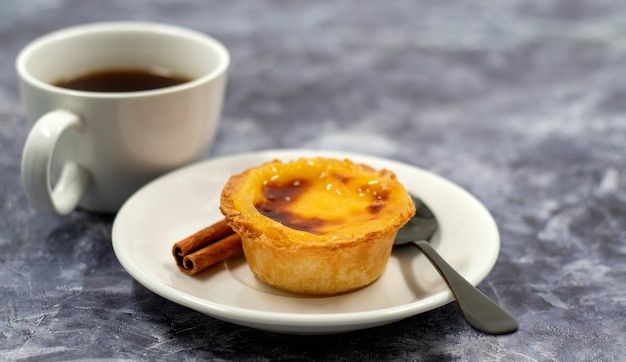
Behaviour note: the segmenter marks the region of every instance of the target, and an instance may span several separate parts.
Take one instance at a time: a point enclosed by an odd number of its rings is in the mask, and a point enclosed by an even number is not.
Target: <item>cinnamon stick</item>
[[[193,275],[225,260],[230,257],[239,253],[242,251],[241,240],[238,234],[233,234],[229,236],[195,252],[184,257],[181,270],[189,275]]]
[[[210,267],[242,251],[241,242],[241,238],[229,227],[224,219],[212,225],[206,227],[187,237],[174,244],[172,253],[180,270],[189,275],[193,275]]]

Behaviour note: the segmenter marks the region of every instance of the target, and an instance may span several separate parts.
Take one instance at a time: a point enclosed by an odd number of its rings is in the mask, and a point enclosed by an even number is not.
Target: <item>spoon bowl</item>
[[[474,328],[484,333],[497,335],[515,332],[518,328],[518,320],[470,283],[445,261],[427,242],[438,229],[438,222],[433,212],[417,197],[411,196],[416,208],[415,216],[402,228],[398,231],[393,247],[404,245],[416,245],[437,270],[452,292],[464,318]]]

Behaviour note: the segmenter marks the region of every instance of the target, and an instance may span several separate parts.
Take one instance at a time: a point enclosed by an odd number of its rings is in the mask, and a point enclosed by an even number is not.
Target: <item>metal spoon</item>
[[[467,281],[453,268],[431,247],[427,241],[438,229],[438,223],[433,213],[420,199],[411,196],[416,207],[416,212],[414,216],[398,233],[394,242],[394,247],[411,243],[415,245],[422,251],[437,270],[452,292],[464,317],[471,326],[484,333],[497,335],[515,332],[518,328],[518,320]]]

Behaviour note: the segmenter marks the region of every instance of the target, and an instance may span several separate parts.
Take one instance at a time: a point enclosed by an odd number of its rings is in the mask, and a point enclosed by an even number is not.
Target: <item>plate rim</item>
[[[209,158],[178,168],[159,177],[148,183],[135,192],[121,207],[114,219],[111,236],[114,252],[122,267],[139,283],[161,297],[218,319],[245,326],[282,333],[329,333],[356,330],[389,323],[432,310],[453,301],[453,295],[448,289],[438,292],[424,299],[416,300],[402,305],[366,311],[315,314],[291,313],[257,310],[229,305],[191,295],[172,286],[155,277],[136,268],[131,261],[119,234],[123,218],[137,198],[155,185],[198,168],[210,167],[211,164],[231,161],[236,163],[246,159],[270,160],[276,158],[285,159],[290,158],[319,156],[324,157],[351,158],[357,162],[385,164],[390,170],[404,169],[419,173],[454,190],[470,200],[486,217],[484,222],[489,223],[494,238],[491,253],[484,256],[482,271],[467,281],[477,286],[491,271],[495,265],[500,251],[500,237],[496,223],[488,209],[471,193],[449,180],[430,171],[405,162],[373,155],[344,151],[305,149],[270,149],[237,153]]]

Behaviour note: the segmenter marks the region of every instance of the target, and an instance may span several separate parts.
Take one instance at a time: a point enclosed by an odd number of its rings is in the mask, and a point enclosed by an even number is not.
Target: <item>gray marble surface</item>
[[[626,42],[626,4],[623,0],[397,1],[380,2],[332,1],[158,1],[0,0],[0,359],[41,361],[86,359],[129,360],[469,360],[542,361],[623,360],[626,352]],[[232,63],[222,125],[215,145],[207,157],[272,148],[308,148],[344,150],[392,158],[430,170],[464,187],[482,201],[495,217],[501,234],[501,253],[494,268],[478,287],[520,318],[518,333],[497,337],[480,334],[463,322],[454,303],[386,326],[331,336],[295,336],[270,333],[229,324],[198,313],[157,296],[133,280],[118,263],[111,246],[112,215],[96,215],[78,211],[64,218],[38,213],[27,204],[19,179],[21,150],[30,127],[19,99],[13,60],[21,47],[36,37],[59,28],[85,22],[131,19],[167,22],[203,31],[223,41],[231,51]]]

